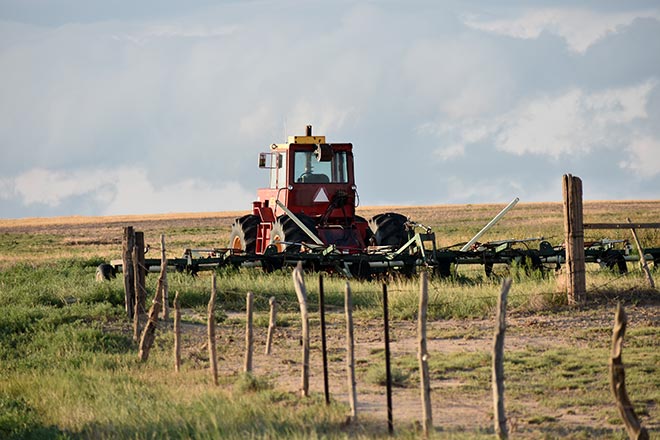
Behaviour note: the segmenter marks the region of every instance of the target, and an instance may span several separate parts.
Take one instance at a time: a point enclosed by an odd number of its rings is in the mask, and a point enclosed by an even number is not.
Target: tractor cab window
[[[319,161],[313,151],[296,151],[294,158],[294,181],[298,183],[348,183],[347,163],[346,152],[337,152],[333,154],[330,161]]]

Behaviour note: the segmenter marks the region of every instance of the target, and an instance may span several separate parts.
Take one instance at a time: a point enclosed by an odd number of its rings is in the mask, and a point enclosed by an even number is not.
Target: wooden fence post
[[[294,285],[300,307],[302,326],[302,360],[301,395],[306,398],[309,394],[309,372],[310,368],[309,361],[309,324],[307,304],[307,294],[304,282],[302,264],[300,261],[293,272],[293,277]]]
[[[133,256],[133,251],[135,240],[134,230],[132,226],[128,226],[123,228],[122,247],[122,267],[125,295],[125,309],[129,318],[133,318],[135,299]]]
[[[584,243],[583,213],[582,194],[582,182],[580,178],[567,174],[562,178],[564,222],[565,238],[567,294],[569,304],[579,304],[585,302],[586,298],[586,289]]]
[[[392,399],[392,384],[390,356],[389,320],[388,303],[388,299],[387,284],[382,284],[383,304],[384,337],[385,349],[386,386],[387,414],[388,433],[391,435],[394,433]]]
[[[211,278],[211,296],[208,305],[207,312],[207,324],[208,344],[210,364],[210,371],[212,376],[213,384],[217,386],[218,384],[218,374],[216,350],[216,330],[215,315],[214,311],[216,298],[216,277],[214,271]]]
[[[181,313],[179,301],[179,293],[180,292],[176,291],[173,305],[174,307],[174,320],[173,324],[174,336],[174,352],[175,368],[175,372],[180,372],[181,357],[181,353],[180,340],[181,334],[180,327]]]
[[[346,281],[345,288],[345,302],[346,330],[347,356],[346,361],[349,402],[350,410],[350,418],[351,422],[357,422],[357,397],[356,384],[355,367],[354,344],[354,330],[352,314],[352,297],[350,285]]]
[[[319,308],[321,331],[322,353],[323,373],[324,393],[326,405],[330,405],[329,380],[328,369],[327,348],[326,333],[325,308],[323,278],[322,274],[319,274]]]
[[[252,370],[253,339],[253,292],[248,292],[246,296],[246,330],[245,343],[246,347],[244,369],[244,373],[250,373]]]
[[[139,341],[140,335],[140,316],[145,313],[145,305],[142,301],[143,290],[146,297],[146,289],[144,286],[145,280],[143,268],[144,254],[143,255],[144,245],[144,237],[143,233],[139,231],[134,231],[134,242],[132,259],[133,263],[134,285],[134,303],[133,326],[133,338],[135,342]],[[141,256],[140,249],[142,249],[142,259]]]
[[[500,439],[504,439],[508,438],[508,432],[506,416],[504,404],[504,368],[503,364],[504,356],[504,341],[506,325],[506,316],[507,296],[511,286],[512,279],[504,279],[498,300],[497,307],[496,325],[493,342],[492,369],[492,383],[494,414],[494,426],[496,435]]]
[[[423,411],[422,415],[423,419],[422,424],[424,437],[428,438],[430,432],[433,428],[432,417],[432,410],[429,368],[428,361],[429,355],[427,349],[427,334],[426,330],[427,322],[428,296],[428,275],[425,271],[420,273],[420,290],[418,320],[418,330],[419,346],[418,357],[420,372],[420,382],[422,409]]]
[[[271,349],[274,330],[276,326],[276,321],[277,305],[275,297],[270,297],[269,301],[270,309],[269,323],[266,343],[265,354],[270,356],[271,352]]]
[[[146,302],[147,294],[145,281],[147,269],[145,263],[145,246],[144,233],[141,231],[135,231],[135,242],[133,254],[134,273],[135,283],[136,300],[138,304],[137,312],[140,314],[146,314]]]
[[[643,249],[636,233],[635,228],[631,228],[631,232],[639,254],[640,258],[640,263],[641,267],[645,274],[648,282],[651,289],[655,289],[655,284],[652,276],[649,269],[647,261],[644,254],[644,249]],[[631,224],[631,219],[627,217],[627,222]]]
[[[640,423],[635,413],[633,406],[627,394],[625,386],[625,375],[624,366],[622,360],[622,350],[623,340],[627,324],[627,318],[624,310],[619,302],[615,315],[615,321],[613,331],[611,357],[609,363],[611,391],[616,401],[616,405],[625,425],[628,435],[631,440],[648,440],[649,436],[648,432]]]
[[[163,306],[163,313],[162,320],[169,320],[169,295],[168,291],[167,270],[163,271],[162,269],[163,267],[167,268],[167,261],[165,245],[165,235],[161,234],[160,238],[161,250],[161,266],[162,288],[162,297],[161,301]]]
[[[154,296],[153,302],[148,314],[148,319],[141,336],[139,347],[139,359],[145,362],[148,358],[150,349],[154,342],[158,319],[158,315],[161,307],[158,290]],[[134,315],[138,315],[137,309]]]

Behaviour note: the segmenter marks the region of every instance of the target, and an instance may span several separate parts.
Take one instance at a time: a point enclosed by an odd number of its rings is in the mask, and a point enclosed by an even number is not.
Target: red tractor
[[[271,144],[271,151],[259,154],[259,168],[270,169],[270,186],[257,191],[257,201],[253,202],[252,213],[236,219],[232,226],[230,248],[247,253],[259,254],[272,253],[303,253],[310,249],[332,245],[334,249],[344,254],[364,253],[370,245],[398,247],[407,242],[406,217],[395,213],[379,214],[369,221],[355,214],[359,201],[355,182],[352,143],[326,143],[325,136],[314,136],[308,124],[306,136],[290,136],[286,144]]]

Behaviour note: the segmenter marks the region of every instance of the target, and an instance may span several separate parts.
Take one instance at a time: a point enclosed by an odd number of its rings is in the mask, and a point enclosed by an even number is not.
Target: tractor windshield
[[[347,161],[346,152],[335,152],[330,161],[318,161],[312,151],[296,151],[294,159],[295,163],[294,168],[294,181],[298,183],[348,183]]]

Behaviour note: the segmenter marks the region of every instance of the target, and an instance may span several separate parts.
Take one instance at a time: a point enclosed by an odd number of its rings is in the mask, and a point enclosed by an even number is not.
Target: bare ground
[[[505,348],[509,352],[533,347],[537,350],[560,349],[568,345],[580,347],[607,346],[611,337],[613,311],[610,306],[600,306],[595,310],[547,316],[513,316],[508,319]],[[569,406],[558,410],[544,406],[542,396],[527,396],[514,400],[505,398],[506,405],[515,408],[508,413],[510,429],[520,438],[537,438],[544,435],[557,436],[584,434],[598,436],[623,430],[622,425],[613,425],[602,417],[603,410],[614,408],[613,402],[606,401],[586,412],[578,407]],[[491,432],[493,423],[492,397],[489,378],[478,386],[465,390],[463,380],[448,373],[446,377],[432,379],[433,422],[436,429],[446,432]],[[384,356],[383,322],[372,319],[358,319],[355,323],[355,347],[359,419],[384,428],[387,420],[385,387],[366,380],[366,370]],[[301,386],[301,351],[299,322],[288,327],[276,329],[272,354],[264,355],[266,328],[255,328],[254,375],[267,378],[275,389],[299,394]],[[443,320],[428,322],[428,350],[432,357],[455,353],[491,353],[494,320]],[[327,338],[329,365],[329,388],[332,399],[348,404],[348,388],[346,375],[345,322],[341,312],[328,313]],[[219,370],[221,375],[236,376],[241,373],[244,359],[244,324],[237,324],[240,315],[232,315],[231,324],[221,324],[218,329]],[[395,426],[419,426],[421,415],[420,391],[415,377],[406,386],[393,388],[393,415]],[[205,368],[207,362],[206,331],[204,325],[188,324],[184,327],[185,339],[184,357],[189,368]],[[405,355],[415,357],[417,352],[417,330],[415,322],[399,321],[390,324],[392,362]],[[323,383],[320,327],[315,316],[311,325],[310,393],[323,395]],[[660,316],[657,303],[628,307],[630,326],[660,326]],[[587,329],[598,329],[598,340],[575,337],[578,332]],[[660,431],[660,421],[646,418],[642,423],[654,432]],[[607,358],[602,368],[607,369]]]

